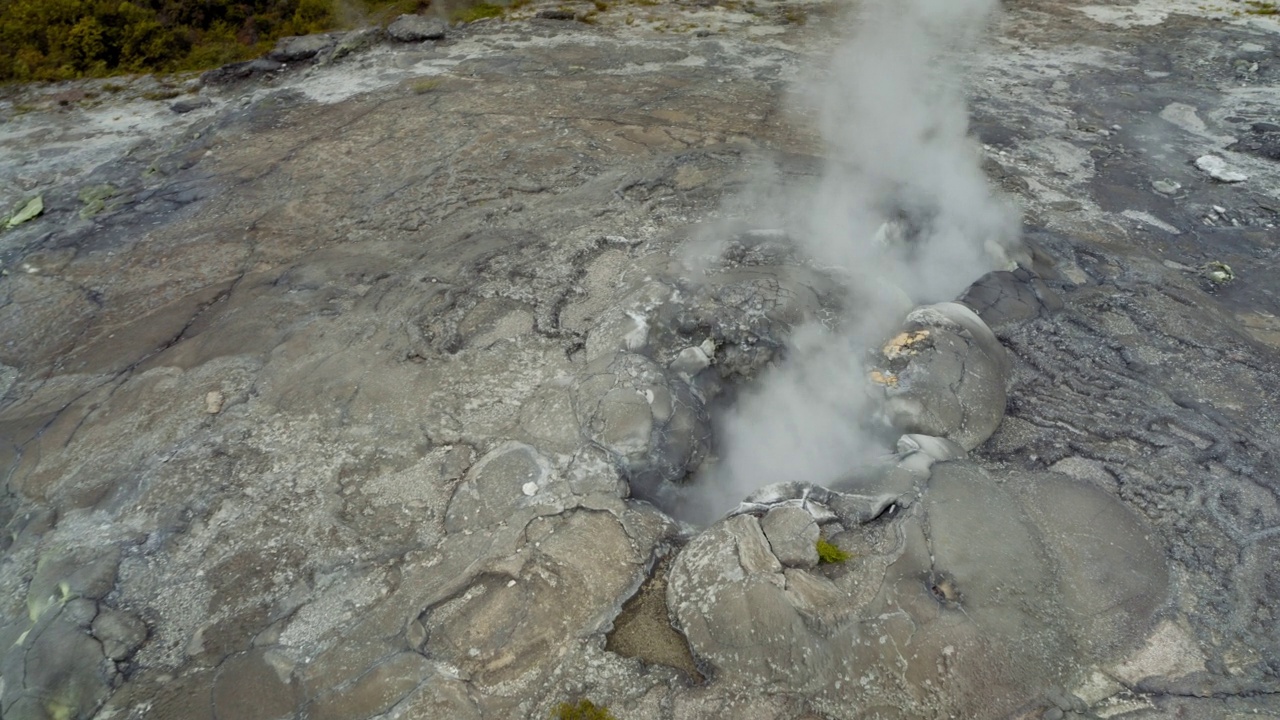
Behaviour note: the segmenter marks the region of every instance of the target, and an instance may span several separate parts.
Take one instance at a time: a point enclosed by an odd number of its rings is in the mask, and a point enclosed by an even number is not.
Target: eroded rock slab
[[[930,433],[902,441],[903,462],[842,468],[831,490],[797,482],[751,495],[737,513],[698,534],[628,494],[646,484],[675,488],[714,456],[715,412],[796,351],[796,327],[834,325],[863,299],[844,290],[841,269],[806,263],[786,233],[713,221],[767,155],[787,182],[809,180],[822,168],[806,120],[787,110],[785,84],[831,43],[824,7],[763,3],[750,8],[624,5],[599,13],[596,24],[536,21],[537,3],[502,21],[451,28],[443,41],[384,45],[380,31],[287,42],[276,57],[215,72],[175,116],[157,79],[124,79],[120,96],[72,99],[63,85],[0,101],[0,195],[44,198],[44,213],[0,234],[0,524],[0,712],[6,717],[200,718],[365,717],[545,718],[560,701],[589,696],[623,718],[763,717],[999,717],[1017,713],[1275,711],[1277,642],[1276,355],[1271,129],[1276,96],[1264,50],[1276,37],[1269,19],[1210,21],[1191,5],[1109,8],[1034,2],[1008,6],[997,49],[984,58],[972,114],[991,179],[1023,202],[1038,246],[959,297],[982,325],[955,314],[910,320],[907,340],[927,330],[938,354],[882,370],[882,392],[910,405],[895,433]],[[672,563],[665,603],[708,680],[689,688],[691,673],[607,651],[604,636],[663,548],[688,541]],[[1249,180],[1219,183],[1192,163],[1216,155]],[[817,563],[814,533],[854,556],[842,564]],[[1227,281],[1203,272],[1214,261],[1233,269]],[[715,235],[710,261],[693,239]]]

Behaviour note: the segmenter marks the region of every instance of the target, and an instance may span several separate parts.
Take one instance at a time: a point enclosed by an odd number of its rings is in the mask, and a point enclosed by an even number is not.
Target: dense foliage
[[[259,54],[279,37],[325,31],[347,21],[384,10],[413,11],[427,3],[416,0],[0,0],[0,81],[53,80],[131,72],[188,70],[210,67]]]

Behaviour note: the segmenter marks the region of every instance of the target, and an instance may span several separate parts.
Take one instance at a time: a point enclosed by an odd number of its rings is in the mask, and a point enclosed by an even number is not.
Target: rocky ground
[[[971,117],[989,179],[1017,201],[1025,218],[1020,270],[986,276],[962,301],[915,313],[879,355],[876,376],[899,450],[826,487],[792,482],[728,501],[709,528],[683,522],[682,492],[717,455],[716,417],[771,366],[788,361],[792,328],[838,317],[851,301],[842,284],[744,206],[765,162],[782,185],[807,183],[823,171],[824,146],[790,90],[839,39],[841,7],[795,2],[527,6],[498,21],[329,37],[200,78],[148,78],[9,89],[0,101],[0,195],[9,206],[42,196],[43,214],[0,233],[0,461],[6,488],[0,503],[0,717],[17,718],[548,718],[560,703],[589,697],[622,720],[708,718],[1280,717],[1280,307],[1276,255],[1280,198],[1279,25],[1255,3],[1018,1],[1006,5],[974,69]],[[719,252],[691,270],[688,253],[711,238]],[[821,563],[819,537],[853,556]]]

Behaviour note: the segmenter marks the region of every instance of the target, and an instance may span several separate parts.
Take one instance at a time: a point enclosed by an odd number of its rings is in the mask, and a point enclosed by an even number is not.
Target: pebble
[[[1151,183],[1153,188],[1156,192],[1165,195],[1172,195],[1176,193],[1181,189],[1181,185],[1176,182],[1168,180],[1157,180]]]
[[[527,482],[522,487],[523,494],[530,497],[534,496],[538,491],[538,485],[533,482]]]
[[[1209,175],[1213,179],[1226,183],[1238,183],[1247,180],[1248,176],[1230,168],[1223,159],[1214,155],[1203,155],[1195,160],[1196,167]]]
[[[223,393],[219,391],[215,390],[207,393],[205,397],[205,409],[207,413],[216,415],[222,410],[225,400]]]

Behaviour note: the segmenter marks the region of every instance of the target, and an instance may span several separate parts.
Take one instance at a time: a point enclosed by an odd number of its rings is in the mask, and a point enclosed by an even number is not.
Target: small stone
[[[673,372],[687,376],[692,377],[711,364],[710,359],[701,347],[688,347],[681,351],[669,365],[669,369]]]
[[[177,101],[170,106],[170,110],[177,114],[185,114],[200,109],[211,106],[213,102],[206,98],[196,98]]]
[[[1212,155],[1205,155],[1196,159],[1195,163],[1196,167],[1206,173],[1212,178],[1220,182],[1229,183],[1238,183],[1247,180],[1248,176],[1231,169],[1222,158]]]
[[[523,494],[530,497],[534,496],[538,491],[538,485],[533,482],[528,482],[522,485],[522,490]]]
[[[139,619],[129,614],[105,607],[92,621],[92,633],[102,644],[104,654],[114,660],[123,660],[130,656],[146,639],[148,632],[146,625]]]
[[[428,40],[439,40],[445,37],[447,28],[443,22],[437,19],[416,15],[407,14],[399,16],[387,29],[387,35],[394,40],[401,42],[422,42]]]
[[[208,414],[215,415],[221,412],[225,401],[225,398],[222,392],[215,390],[207,393],[205,397],[205,409]]]
[[[1235,279],[1234,274],[1230,266],[1219,261],[1212,261],[1207,263],[1202,267],[1205,277],[1215,284],[1225,284]]]
[[[1181,188],[1180,184],[1176,182],[1168,180],[1157,180],[1151,183],[1153,188],[1156,192],[1168,196],[1176,194]]]

